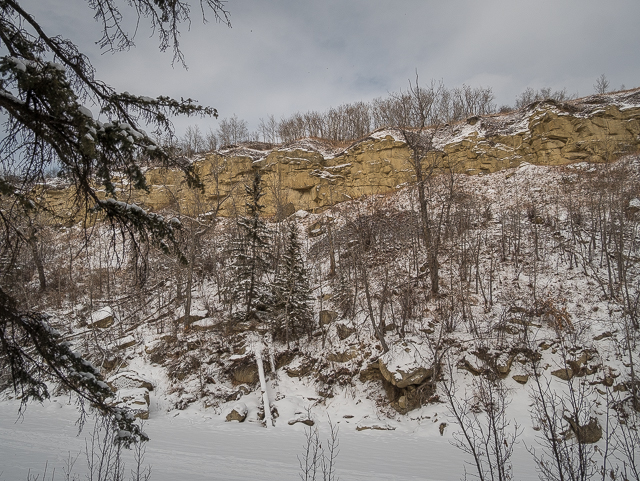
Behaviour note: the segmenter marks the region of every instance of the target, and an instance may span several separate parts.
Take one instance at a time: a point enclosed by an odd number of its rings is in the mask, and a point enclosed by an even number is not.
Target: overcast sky
[[[613,88],[640,86],[640,0],[547,0],[541,1],[487,0],[227,0],[232,28],[213,22],[203,25],[196,7],[190,31],[184,26],[180,43],[189,69],[171,65],[172,54],[159,52],[157,39],[151,38],[148,24],[140,24],[136,38],[136,48],[128,52],[101,54],[95,43],[101,35],[85,0],[22,0],[22,5],[29,9],[51,34],[58,34],[74,40],[93,62],[98,77],[119,90],[148,96],[190,97],[218,109],[221,118],[236,114],[247,121],[251,130],[257,129],[260,118],[273,114],[277,118],[299,111],[323,110],[347,102],[372,99],[405,88],[418,70],[421,81],[441,80],[450,88],[464,85],[492,87],[498,105],[513,104],[517,95],[529,86],[536,89],[547,86],[581,96],[591,94],[597,77],[604,72]],[[187,124],[197,124],[204,130],[217,127],[217,120],[175,119],[179,133]]]

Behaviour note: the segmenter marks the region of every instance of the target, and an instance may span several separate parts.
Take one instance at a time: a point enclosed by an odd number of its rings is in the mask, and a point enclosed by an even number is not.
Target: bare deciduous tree
[[[597,78],[595,83],[594,85],[594,89],[597,94],[602,94],[606,93],[609,89],[609,82],[604,73]]]
[[[202,152],[205,148],[205,140],[199,127],[197,125],[193,126],[188,126],[182,139],[181,145],[184,153],[187,157],[191,157],[196,154]]]
[[[221,147],[237,144],[241,142],[249,139],[249,133],[246,121],[239,119],[234,113],[234,116],[230,118],[225,118],[220,121],[220,124],[217,130],[217,138]]]
[[[513,466],[511,462],[514,447],[521,432],[519,425],[507,419],[507,409],[510,403],[507,390],[502,381],[496,377],[491,379],[482,374],[473,379],[473,392],[460,398],[453,380],[453,366],[449,364],[448,380],[444,384],[444,390],[447,399],[449,411],[458,426],[459,430],[455,435],[453,445],[473,458],[472,464],[475,469],[475,476],[482,481],[507,481],[513,479]]]
[[[302,456],[298,456],[300,471],[300,477],[302,481],[316,481],[316,479],[324,481],[338,481],[336,474],[336,460],[339,453],[339,439],[338,435],[339,429],[329,418],[328,422],[329,428],[329,435],[326,441],[326,449],[322,447],[317,427],[310,427],[305,429],[306,442],[303,446],[303,451]]]
[[[529,87],[516,98],[515,107],[517,109],[523,108],[534,102],[549,99],[561,102],[575,98],[575,95],[568,95],[566,89],[553,91],[551,87],[544,87],[539,90],[535,90]]]

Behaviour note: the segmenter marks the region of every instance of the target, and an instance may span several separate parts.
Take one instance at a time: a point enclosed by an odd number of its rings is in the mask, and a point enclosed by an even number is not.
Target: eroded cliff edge
[[[146,174],[150,191],[132,193],[123,187],[123,199],[156,211],[175,205],[184,213],[200,213],[215,209],[221,200],[219,214],[225,216],[244,211],[243,184],[255,168],[262,171],[265,190],[266,215],[286,216],[300,209],[316,211],[339,202],[364,195],[390,193],[410,183],[414,178],[409,149],[400,130],[382,129],[342,150],[318,140],[306,139],[274,147],[256,143],[234,146],[193,159],[194,165],[204,183],[204,193],[188,189],[181,172],[162,169],[149,169]],[[560,165],[580,161],[603,162],[637,149],[640,143],[640,88],[622,92],[587,97],[563,103],[551,101],[536,102],[521,110],[506,114],[470,118],[458,124],[439,126],[433,134],[434,151],[425,161],[462,173],[481,174],[517,166],[524,162],[540,165]],[[68,194],[62,189],[50,189],[47,196],[56,204],[64,204]]]

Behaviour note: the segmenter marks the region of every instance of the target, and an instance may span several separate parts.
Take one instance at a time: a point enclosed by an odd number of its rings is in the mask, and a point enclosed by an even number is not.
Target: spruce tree
[[[288,230],[287,243],[282,257],[283,261],[274,284],[274,313],[273,330],[274,338],[286,342],[288,346],[291,340],[299,339],[303,334],[310,334],[313,328],[313,315],[311,305],[312,300],[307,271],[305,267],[302,255],[302,245],[299,239],[297,224],[292,221],[287,226]]]
[[[95,77],[94,68],[78,46],[61,36],[48,33],[18,0],[0,0],[0,114],[3,118],[0,139],[0,238],[16,240],[2,251],[15,256],[30,240],[20,233],[20,227],[28,216],[48,210],[38,196],[36,186],[43,183],[47,172],[54,168],[70,183],[69,191],[75,195],[76,207],[83,213],[97,213],[108,220],[126,236],[135,251],[144,242],[155,242],[164,250],[180,254],[174,230],[180,227],[121,199],[113,178],[120,177],[124,183],[136,189],[147,189],[142,160],[161,166],[182,168],[189,186],[201,185],[192,166],[174,158],[169,150],[155,141],[144,129],[151,129],[158,135],[173,137],[172,115],[218,116],[215,109],[201,106],[189,99],[174,99],[164,96],[154,98],[117,91]],[[0,281],[0,372],[8,374],[14,389],[24,403],[32,399],[41,400],[49,397],[48,380],[55,380],[112,419],[126,440],[143,437],[132,417],[106,402],[112,391],[101,379],[99,371],[78,355],[49,324],[49,318],[44,312],[29,312],[15,298],[16,286],[11,284],[9,274]],[[175,61],[184,61],[178,43],[181,24],[189,22],[190,5],[187,1],[130,0],[121,3],[108,0],[92,0],[86,3],[93,12],[102,36],[97,43],[107,52],[132,48],[134,39],[123,26],[129,20],[123,8],[129,8],[138,21],[149,20],[154,34],[158,34],[161,51],[172,47]],[[229,21],[221,0],[201,0],[201,12],[210,10],[216,18]]]
[[[271,233],[261,216],[265,206],[259,202],[263,196],[261,177],[260,173],[257,169],[254,174],[252,183],[244,186],[247,196],[246,209],[246,215],[239,218],[237,224],[239,229],[239,233],[232,246],[232,254],[234,258],[232,268],[232,279],[230,289],[230,297],[237,301],[236,308],[232,314],[233,321],[248,321],[254,316],[260,316],[259,312],[266,312],[271,301],[271,291],[268,280],[268,275],[271,270]]]

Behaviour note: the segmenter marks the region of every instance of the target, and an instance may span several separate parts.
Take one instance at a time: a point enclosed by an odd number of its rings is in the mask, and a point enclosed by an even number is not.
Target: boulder
[[[232,380],[235,385],[242,384],[254,384],[258,379],[258,367],[254,364],[242,364],[233,369],[232,374]]]
[[[357,431],[372,430],[388,431],[395,430],[395,427],[385,422],[377,420],[362,420],[357,424],[356,429]]]
[[[626,383],[622,382],[621,383],[615,384],[613,387],[613,392],[627,392],[629,391],[629,387]]]
[[[314,361],[308,358],[302,356],[298,356],[290,362],[286,369],[286,372],[289,377],[295,377],[300,378],[310,373],[314,366]]]
[[[602,437],[602,429],[597,419],[592,417],[588,423],[584,425],[580,425],[574,420],[566,416],[565,419],[570,425],[572,434],[575,435],[579,443],[590,444],[598,442]]]
[[[197,319],[189,324],[189,329],[193,331],[210,331],[216,329],[219,325],[219,320],[209,317],[204,317],[206,318]]]
[[[476,350],[472,353],[479,359],[483,361],[484,366],[482,369],[478,368],[476,369],[482,371],[488,369],[493,370],[500,378],[504,379],[509,374],[515,355],[507,352],[503,352],[484,348],[481,348]]]
[[[144,343],[144,349],[145,353],[151,355],[155,353],[164,346],[161,340],[157,340],[152,340]]]
[[[328,361],[342,363],[347,362],[358,357],[359,353],[357,349],[352,347],[352,348],[342,352],[329,353],[326,357]]]
[[[279,369],[290,364],[297,356],[297,352],[288,351],[283,352],[275,354],[275,359],[276,369]]]
[[[613,333],[610,331],[606,331],[594,337],[594,341],[599,341],[604,339],[609,338],[613,336]]]
[[[247,354],[247,347],[245,343],[244,342],[240,342],[240,343],[234,345],[232,349],[234,355],[238,355],[242,356]]]
[[[574,359],[568,359],[567,364],[572,371],[574,376],[579,377],[594,374],[599,368],[599,362],[590,366],[589,363],[595,359],[597,354],[595,350],[585,349]]]
[[[513,375],[512,378],[513,379],[520,384],[524,385],[528,382],[529,376],[527,375]]]
[[[288,425],[293,425],[299,423],[306,424],[304,425],[310,426],[314,426],[315,422],[308,413],[306,413],[296,412],[294,417],[292,418],[288,421]]]
[[[627,211],[630,214],[635,214],[639,212],[640,212],[640,199],[638,198],[635,198],[631,199],[628,206]]]
[[[335,321],[338,317],[339,315],[337,312],[329,310],[321,310],[319,316],[319,320],[320,326],[324,326],[330,324]]]
[[[139,374],[133,371],[123,371],[108,378],[106,382],[112,389],[116,390],[127,389],[144,388],[152,392],[154,389],[153,383]]]
[[[603,385],[607,387],[611,387],[614,385],[615,381],[615,377],[610,374],[605,374],[601,380],[597,381],[598,382]]]
[[[87,327],[94,328],[105,329],[112,326],[115,323],[116,317],[111,307],[107,306],[92,313],[87,323]]]
[[[355,329],[341,323],[336,323],[336,331],[338,336],[340,340],[344,340],[351,336],[354,332],[355,334]]]
[[[236,421],[240,422],[244,422],[247,416],[248,410],[247,406],[243,402],[238,402],[234,404],[234,405],[231,411],[227,414],[226,418],[226,422]]]
[[[247,321],[243,321],[241,322],[236,322],[232,324],[231,329],[235,332],[239,333],[249,331],[255,330],[256,326],[256,322]]]
[[[420,352],[415,345],[406,343],[399,343],[391,346],[389,351],[379,358],[379,363],[380,371],[385,380],[397,387],[401,389],[411,385],[420,385],[434,373],[431,367],[433,360],[424,353]]]
[[[465,370],[476,376],[482,374],[483,370],[475,366],[465,357],[464,357],[458,362],[457,367],[459,369]]]
[[[392,402],[393,407],[399,412],[404,413],[408,412],[412,408],[411,404],[410,399],[409,400],[407,394],[401,394],[395,403]]]
[[[117,355],[109,355],[103,360],[101,368],[105,371],[108,372],[113,370],[117,367],[122,369],[126,367],[126,361],[121,357]]]
[[[115,397],[111,403],[115,407],[127,409],[136,417],[140,419],[148,419],[149,415],[149,407],[150,401],[148,389],[140,387],[142,388],[136,388],[122,389],[118,390]]]
[[[505,378],[509,373],[515,356],[507,355],[500,355],[496,360],[496,369],[498,374],[501,378]]]
[[[574,374],[571,368],[566,368],[564,369],[559,369],[551,372],[552,375],[564,381],[568,381],[574,377]]]
[[[178,318],[174,321],[177,325],[184,326],[184,328],[189,328],[190,325],[195,322],[203,319],[207,316],[204,315],[196,314],[192,314],[188,316],[184,315]]]
[[[545,341],[543,341],[539,344],[539,348],[544,351],[545,351],[551,348],[553,346]]]
[[[137,340],[135,339],[133,335],[128,335],[123,337],[119,338],[115,341],[114,346],[118,349],[122,350],[133,346],[137,344]]]
[[[319,221],[314,223],[309,226],[307,232],[309,237],[316,237],[321,235],[325,233],[324,225],[322,221]]]
[[[365,369],[360,371],[359,378],[361,382],[375,381],[379,381],[383,379],[382,375],[380,371],[380,367],[378,362],[369,364]]]

